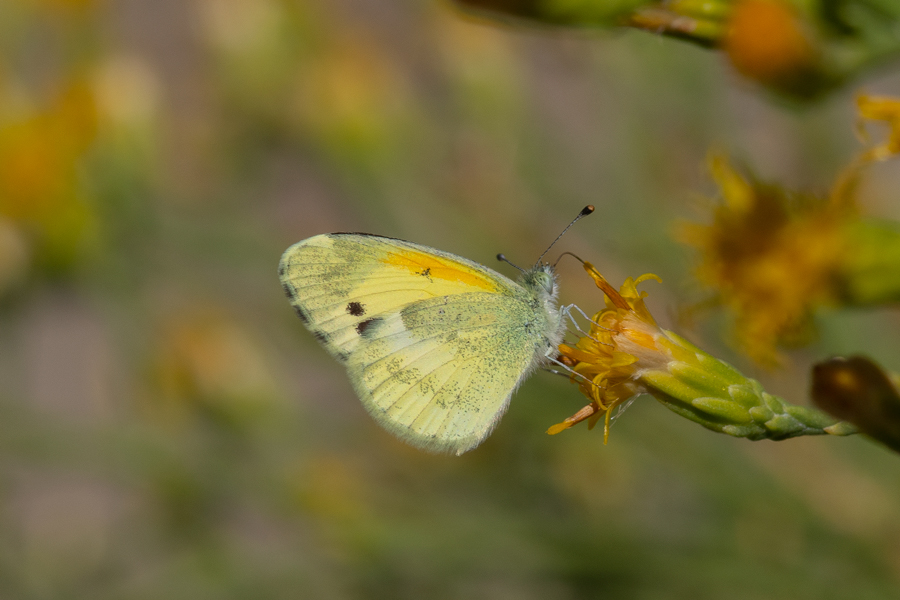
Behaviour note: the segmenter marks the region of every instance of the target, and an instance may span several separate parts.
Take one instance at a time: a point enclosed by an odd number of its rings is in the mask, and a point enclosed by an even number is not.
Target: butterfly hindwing
[[[507,407],[511,394],[532,363],[536,348],[525,337],[523,328],[515,325],[527,318],[520,303],[506,296],[474,293],[421,301],[385,318],[368,342],[348,360],[348,371],[363,404],[388,430],[414,445],[435,451],[463,452],[475,446],[487,436]]]

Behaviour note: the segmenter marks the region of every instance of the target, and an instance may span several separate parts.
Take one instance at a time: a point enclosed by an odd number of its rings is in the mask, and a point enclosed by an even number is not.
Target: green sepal
[[[721,419],[727,422],[744,424],[751,423],[753,419],[749,412],[742,406],[732,401],[718,398],[703,397],[701,398],[695,398],[691,401],[691,405],[710,415],[711,417]]]
[[[713,373],[718,380],[730,384],[741,384],[746,382],[747,378],[735,368],[728,363],[718,359],[707,353],[684,338],[669,330],[665,330],[666,336],[674,343],[672,349],[678,353],[676,357],[686,362],[695,360],[705,372]]]
[[[764,423],[772,419],[776,414],[767,407],[763,406],[755,406],[749,409],[749,413],[755,422]]]
[[[642,373],[639,380],[658,401],[674,412],[709,429],[729,435],[754,440],[780,440],[805,435],[847,435],[856,432],[855,428],[813,408],[796,406],[765,392],[759,382],[744,376],[732,366],[712,356],[668,331],[663,342],[673,357],[664,370],[650,370]]]

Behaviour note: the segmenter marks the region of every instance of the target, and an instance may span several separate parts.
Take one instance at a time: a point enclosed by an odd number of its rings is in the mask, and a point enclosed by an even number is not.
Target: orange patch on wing
[[[432,255],[410,251],[401,251],[388,253],[381,262],[387,265],[408,270],[412,274],[432,279],[437,279],[456,282],[488,291],[498,291],[497,285],[492,279],[484,277],[479,273],[464,265]]]

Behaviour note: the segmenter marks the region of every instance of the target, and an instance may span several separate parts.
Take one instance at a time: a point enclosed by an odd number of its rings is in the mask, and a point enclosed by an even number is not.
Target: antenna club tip
[[[584,207],[580,213],[580,216],[586,216],[594,212],[595,208],[593,205],[588,205]]]
[[[498,261],[505,262],[506,260],[505,254],[499,253],[495,256]]]

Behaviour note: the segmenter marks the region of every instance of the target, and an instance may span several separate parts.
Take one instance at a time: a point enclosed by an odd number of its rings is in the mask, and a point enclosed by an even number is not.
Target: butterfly
[[[515,282],[494,270],[450,253],[402,240],[361,233],[329,233],[308,238],[289,247],[280,259],[279,274],[284,290],[300,319],[330,354],[346,367],[350,380],[364,407],[380,425],[407,443],[429,452],[461,454],[476,447],[490,434],[506,410],[514,391],[528,375],[554,357],[565,332],[564,311],[557,307],[557,278],[553,266],[539,262]],[[576,220],[594,210],[586,207]]]

